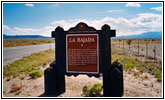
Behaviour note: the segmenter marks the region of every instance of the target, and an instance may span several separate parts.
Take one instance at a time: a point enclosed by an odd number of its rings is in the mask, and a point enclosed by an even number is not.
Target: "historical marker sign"
[[[70,34],[66,35],[66,71],[72,73],[89,73],[98,74],[99,72],[99,51],[98,38],[98,34]]]
[[[101,30],[96,30],[95,28],[91,27],[90,27],[86,24],[82,22],[81,22],[67,31],[66,31],[61,27],[57,27],[54,32],[53,30],[52,33],[52,37],[55,37],[56,45],[56,61],[50,64],[51,68],[47,68],[44,72],[45,86],[45,93],[48,94],[60,94],[64,92],[65,92],[66,88],[65,87],[65,75],[69,76],[73,75],[76,76],[80,74],[85,74],[91,77],[91,76],[100,77],[100,73],[102,73],[103,79],[103,96],[109,96],[114,97],[123,95],[123,72],[122,65],[115,61],[112,65],[111,62],[111,44],[110,37],[114,37],[116,35],[115,30],[111,30],[109,25],[106,24],[102,26]]]

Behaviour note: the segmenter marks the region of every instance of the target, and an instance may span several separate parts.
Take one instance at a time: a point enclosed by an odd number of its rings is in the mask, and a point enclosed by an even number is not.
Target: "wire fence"
[[[146,59],[149,59],[154,60],[155,63],[157,58],[158,59],[162,60],[162,44],[161,39],[112,39],[111,45],[123,50],[131,51],[136,54],[140,55],[144,55]]]

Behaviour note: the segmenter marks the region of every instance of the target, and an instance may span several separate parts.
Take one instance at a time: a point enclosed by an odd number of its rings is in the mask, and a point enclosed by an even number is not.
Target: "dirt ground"
[[[153,75],[151,75],[147,73],[144,73],[140,76],[147,75],[148,77],[148,78],[144,80],[144,79],[138,77],[134,77],[132,74],[128,74],[128,73],[124,71],[124,93],[123,97],[162,97],[162,84],[161,82],[157,82]],[[31,78],[23,75],[20,76],[15,78],[9,81],[6,81],[4,78],[3,85],[3,97],[44,97],[44,77],[42,77],[35,79],[29,79]],[[82,97],[82,90],[83,86],[88,85],[86,86],[91,86],[96,83],[102,83],[102,77],[98,78],[92,77],[91,78],[85,75],[78,75],[77,77],[71,76],[70,77],[66,76],[65,75],[66,87],[66,92],[58,96],[59,97]],[[14,85],[15,83],[17,87],[21,87],[21,89],[15,92],[11,92],[13,83]]]

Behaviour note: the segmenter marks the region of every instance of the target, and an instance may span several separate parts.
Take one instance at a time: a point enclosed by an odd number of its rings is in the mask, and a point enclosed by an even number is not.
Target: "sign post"
[[[76,76],[80,74],[84,74],[89,76],[100,77],[101,72],[103,75],[103,96],[122,96],[123,94],[123,77],[122,66],[119,66],[119,63],[115,63],[111,64],[111,44],[110,37],[114,37],[116,35],[116,31],[115,30],[111,30],[109,25],[105,25],[100,29],[102,30],[96,30],[95,28],[91,27],[90,27],[86,24],[82,22],[71,28],[67,31],[63,31],[65,30],[61,27],[57,27],[54,32],[53,30],[52,33],[52,37],[54,37],[56,41],[56,51],[55,49],[56,53],[55,52],[56,60],[51,64],[50,65],[51,69],[49,70],[45,70],[45,89],[45,93],[61,93],[65,92],[65,75],[69,76],[73,75]],[[48,71],[53,72],[54,72],[54,74],[48,75]],[[121,87],[121,89],[116,89],[117,87]],[[48,78],[51,78],[53,81],[52,82]],[[56,86],[52,86],[52,83],[53,83]]]

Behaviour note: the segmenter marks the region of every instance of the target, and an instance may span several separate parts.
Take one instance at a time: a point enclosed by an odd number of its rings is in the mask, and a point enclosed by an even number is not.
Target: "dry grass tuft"
[[[21,90],[22,86],[23,88],[22,84],[19,85],[15,83],[13,83],[11,87],[11,92],[16,92],[20,90]]]

